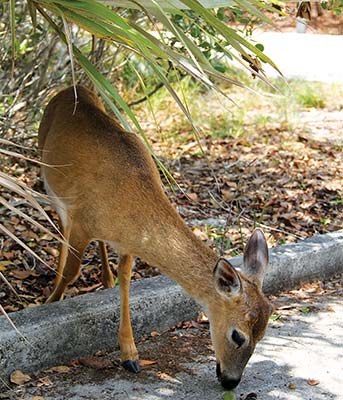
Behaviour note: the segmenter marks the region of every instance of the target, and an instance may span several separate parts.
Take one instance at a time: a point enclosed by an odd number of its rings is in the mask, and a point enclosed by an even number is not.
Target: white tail
[[[66,286],[77,278],[83,253],[89,242],[94,239],[99,240],[103,271],[103,283],[105,287],[113,287],[114,282],[108,263],[105,242],[109,242],[120,255],[118,270],[121,300],[121,321],[119,331],[119,340],[122,361],[125,367],[135,372],[139,371],[138,353],[133,339],[129,311],[129,289],[133,256],[137,256],[156,267],[176,281],[193,297],[204,306],[211,324],[211,333],[217,360],[217,374],[223,386],[229,390],[239,383],[244,368],[254,350],[256,344],[264,335],[271,308],[260,287],[268,261],[268,250],[262,230],[255,230],[246,247],[243,272],[239,272],[226,260],[217,258],[214,252],[195,236],[179,216],[164,193],[158,171],[148,150],[136,135],[124,131],[116,121],[105,113],[103,106],[95,94],[78,85],[78,103],[74,114],[74,92],[72,88],[62,91],[51,100],[46,109],[39,130],[39,142],[44,163],[55,167],[43,166],[43,176],[47,190],[59,214],[63,234],[71,246],[62,245],[54,291],[49,298],[49,302],[62,299]]]

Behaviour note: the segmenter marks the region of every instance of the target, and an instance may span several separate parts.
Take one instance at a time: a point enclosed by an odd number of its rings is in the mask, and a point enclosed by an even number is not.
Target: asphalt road
[[[286,399],[291,400],[302,400],[343,399],[343,293],[341,280],[335,280],[334,290],[329,293],[321,293],[311,288],[305,292],[282,295],[276,299],[278,308],[276,312],[277,320],[271,321],[265,339],[259,344],[255,353],[249,363],[241,383],[235,391],[236,399],[245,399],[249,393],[256,393],[258,400]],[[139,375],[133,376],[122,369],[118,362],[118,353],[99,355],[88,360],[87,366],[74,364],[65,372],[44,371],[36,375],[24,386],[15,386],[10,390],[0,395],[0,398],[35,400],[96,400],[100,399],[133,400],[223,400],[225,393],[215,378],[215,360],[211,348],[208,330],[205,325],[204,329],[184,328],[165,332],[161,335],[154,334],[138,345],[142,359],[155,363],[147,365]]]

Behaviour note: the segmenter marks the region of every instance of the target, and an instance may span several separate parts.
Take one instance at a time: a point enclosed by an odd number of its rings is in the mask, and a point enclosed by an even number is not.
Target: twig
[[[158,83],[155,88],[150,92],[146,95],[140,99],[134,101],[128,104],[129,107],[140,104],[141,103],[145,101],[153,95],[159,90],[165,86],[166,85],[162,82]],[[173,65],[170,61],[169,63],[168,70],[167,69],[166,78],[167,78],[170,73],[172,69]],[[187,76],[186,74],[181,74],[179,79],[177,80],[179,81],[183,79],[183,78]]]
[[[162,82],[160,82],[153,90],[143,97],[128,104],[129,107],[137,105],[145,101],[153,95],[159,90],[163,87],[164,87],[164,83]]]
[[[22,337],[24,341],[30,345],[32,347],[33,347],[31,343],[29,341],[17,328],[4,309],[0,303],[0,311],[8,321],[15,331]]]
[[[0,277],[4,282],[16,296],[20,301],[21,303],[22,304],[20,295],[19,295],[11,284],[2,273],[0,270]]]

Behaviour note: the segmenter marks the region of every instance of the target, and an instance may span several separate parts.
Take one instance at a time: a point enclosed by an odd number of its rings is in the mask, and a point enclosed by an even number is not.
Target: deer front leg
[[[121,361],[124,368],[132,372],[137,373],[141,370],[138,359],[138,353],[134,341],[130,319],[129,298],[129,291],[132,268],[132,256],[126,255],[120,257],[118,268],[118,276],[120,288],[120,320],[119,335],[118,335],[121,354]]]

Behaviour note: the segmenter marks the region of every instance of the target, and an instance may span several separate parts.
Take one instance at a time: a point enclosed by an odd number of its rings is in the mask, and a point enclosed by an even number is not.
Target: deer
[[[47,192],[58,214],[64,240],[61,245],[54,288],[46,303],[62,300],[66,287],[78,278],[83,254],[90,241],[96,240],[99,245],[102,267],[102,283],[105,288],[113,288],[115,282],[109,265],[106,244],[111,245],[119,256],[117,271],[120,296],[120,321],[118,335],[121,362],[124,368],[134,373],[140,372],[139,358],[130,321],[129,291],[132,269],[133,257],[137,257],[154,266],[175,281],[204,308],[210,323],[210,333],[216,357],[216,373],[219,381],[225,389],[231,390],[239,384],[245,367],[254,351],[256,345],[264,336],[272,307],[262,290],[263,279],[268,267],[268,246],[262,230],[256,229],[246,244],[242,268],[236,268],[225,258],[219,256],[192,232],[171,203],[164,191],[159,172],[151,153],[138,135],[124,130],[116,119],[107,114],[104,106],[95,92],[78,85],[76,102],[73,86],[62,90],[50,100],[44,112],[39,129],[39,144],[42,160],[42,177]]]

